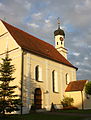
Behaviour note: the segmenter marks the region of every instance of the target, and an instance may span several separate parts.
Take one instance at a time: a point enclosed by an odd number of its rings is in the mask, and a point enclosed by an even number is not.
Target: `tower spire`
[[[57,20],[58,29],[54,31],[55,43],[55,47],[61,55],[63,55],[67,60],[67,49],[65,49],[65,34],[64,30],[61,29],[60,22],[60,17],[58,17]]]
[[[58,17],[57,20],[58,25],[58,29],[60,29],[60,17]]]

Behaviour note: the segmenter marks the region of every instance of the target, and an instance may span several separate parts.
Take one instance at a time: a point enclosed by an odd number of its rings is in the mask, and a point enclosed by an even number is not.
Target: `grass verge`
[[[32,114],[18,115],[10,115],[4,116],[0,116],[0,120],[90,120],[91,118],[87,117],[75,116],[69,116],[58,114],[60,115],[53,114],[49,114],[45,113],[47,114],[41,113],[30,113]]]

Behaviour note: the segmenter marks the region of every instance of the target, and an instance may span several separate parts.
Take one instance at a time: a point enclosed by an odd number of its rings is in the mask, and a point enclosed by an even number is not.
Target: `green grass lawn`
[[[60,115],[62,114],[58,115],[50,114],[45,113],[47,114],[41,113],[30,113],[32,114],[20,115],[10,115],[6,116],[6,119],[5,116],[3,117],[0,116],[0,120],[91,120],[91,118],[87,117],[73,116]]]

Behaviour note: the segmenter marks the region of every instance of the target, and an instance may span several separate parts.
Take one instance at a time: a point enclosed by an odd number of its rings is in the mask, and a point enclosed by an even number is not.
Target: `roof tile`
[[[78,91],[83,91],[85,85],[87,81],[88,80],[76,80],[78,81],[73,81],[69,83],[65,91],[65,92]]]

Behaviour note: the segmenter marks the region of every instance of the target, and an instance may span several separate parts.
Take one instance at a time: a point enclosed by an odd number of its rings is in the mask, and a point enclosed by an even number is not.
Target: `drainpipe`
[[[84,105],[83,96],[83,91],[81,91],[81,95],[82,101],[82,111],[84,109]]]
[[[23,82],[24,70],[24,51],[22,49],[21,62],[21,114],[23,114]]]

